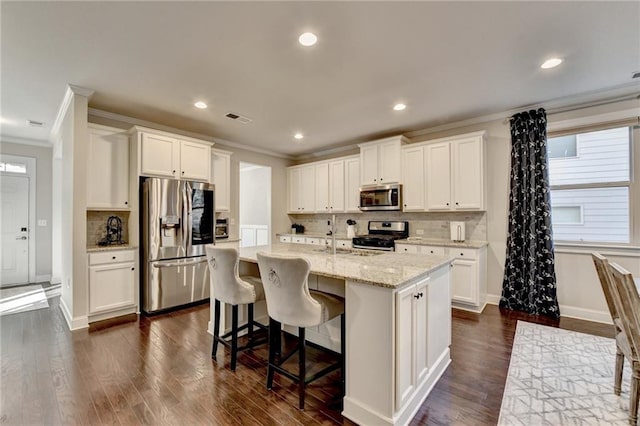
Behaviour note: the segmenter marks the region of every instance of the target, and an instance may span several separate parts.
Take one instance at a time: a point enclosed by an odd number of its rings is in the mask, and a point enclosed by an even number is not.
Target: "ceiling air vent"
[[[235,120],[243,124],[246,124],[251,122],[252,121],[250,118],[234,113],[230,112],[224,115],[228,118],[234,120]]]
[[[45,123],[37,121],[33,120],[27,120],[27,124],[33,127],[43,127]]]

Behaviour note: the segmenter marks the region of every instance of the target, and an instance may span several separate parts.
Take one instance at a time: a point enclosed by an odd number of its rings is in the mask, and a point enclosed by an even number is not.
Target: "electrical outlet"
[[[45,219],[39,219],[37,223],[39,227],[46,227],[47,225],[47,220]]]
[[[416,235],[424,235],[424,230],[422,229],[417,229],[416,231]]]
[[[230,225],[235,225],[235,220],[234,218],[230,218],[229,221]]]

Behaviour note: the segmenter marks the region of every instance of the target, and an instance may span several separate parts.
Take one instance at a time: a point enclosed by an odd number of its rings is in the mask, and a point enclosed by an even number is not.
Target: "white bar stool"
[[[310,270],[310,264],[306,259],[268,255],[264,253],[257,253],[258,264],[263,282],[269,318],[269,354],[267,378],[267,389],[272,390],[274,372],[281,374],[298,384],[299,396],[299,408],[304,410],[305,398],[305,388],[308,383],[341,367],[342,372],[342,388],[344,395],[345,361],[345,305],[344,298],[321,292],[308,289],[308,277]],[[338,316],[341,315],[341,358],[339,362],[329,366],[311,376],[306,377],[305,328],[320,325]],[[280,350],[280,324],[298,327],[298,345],[291,353],[281,356],[277,362],[276,357]],[[299,370],[297,375],[284,369],[281,365],[298,351]]]
[[[218,342],[230,349],[231,355],[230,369],[235,372],[238,352],[266,343],[266,339],[254,339],[253,331],[255,326],[265,330],[269,328],[254,320],[254,303],[264,299],[264,290],[260,278],[247,276],[240,277],[238,272],[239,260],[238,251],[234,248],[222,248],[207,246],[205,247],[209,267],[211,287],[213,291],[214,307],[214,333],[212,349],[212,357],[215,361]],[[232,305],[232,326],[230,332],[220,336],[220,328],[221,302]],[[246,324],[238,327],[238,305],[248,305],[248,320]],[[247,328],[248,343],[242,347],[238,347],[238,333]],[[227,340],[231,336],[231,341]]]

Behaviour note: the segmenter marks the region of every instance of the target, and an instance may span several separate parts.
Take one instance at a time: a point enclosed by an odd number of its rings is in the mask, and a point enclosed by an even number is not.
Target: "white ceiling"
[[[47,140],[68,83],[95,90],[90,107],[289,155],[296,155],[544,102],[596,91],[638,91],[640,81],[631,79],[632,73],[640,70],[640,2],[254,2],[1,2],[1,108],[3,140]],[[306,49],[297,43],[298,34],[312,30],[320,38],[316,46]],[[550,56],[562,56],[566,62],[556,69],[542,70],[538,66]],[[252,118],[251,124],[241,124],[223,117],[229,111]],[[409,105],[402,113],[390,109],[399,100]],[[41,129],[26,126],[27,119],[46,122]],[[192,103],[203,99],[211,107],[197,111]],[[303,142],[293,141],[294,132],[305,133]]]

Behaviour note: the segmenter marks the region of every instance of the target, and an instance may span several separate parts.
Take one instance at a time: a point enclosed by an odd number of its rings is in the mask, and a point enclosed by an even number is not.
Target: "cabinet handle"
[[[464,256],[464,253],[460,253],[460,256]]]
[[[459,203],[457,202],[454,204],[459,205]]]
[[[112,259],[115,260],[116,258],[116,256],[112,256]]]
[[[376,182],[378,180],[374,178],[374,182]]]
[[[131,270],[134,271],[135,269],[135,267],[132,267]]]
[[[176,170],[173,170],[172,173],[175,174],[176,172]]]
[[[446,205],[449,206],[449,203],[447,201]]]
[[[435,252],[432,250],[429,252],[432,254]]]
[[[186,172],[182,171],[181,174],[184,175],[184,173]]]
[[[330,208],[327,206],[325,206],[325,209],[327,210]]]
[[[380,178],[380,181],[383,181],[383,178]]]
[[[417,299],[421,298],[420,297],[420,293],[416,294],[414,294],[414,298]]]
[[[124,204],[127,205],[128,205],[128,201],[125,201]]]

